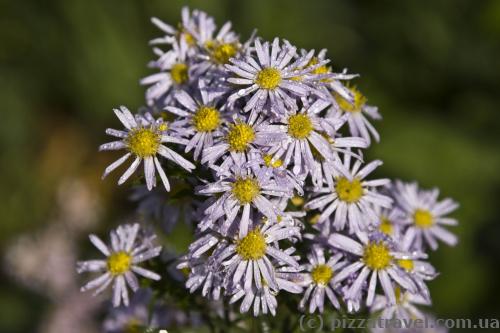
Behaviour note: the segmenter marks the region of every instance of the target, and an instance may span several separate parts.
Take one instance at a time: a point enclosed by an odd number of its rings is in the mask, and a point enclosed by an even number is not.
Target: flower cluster
[[[162,32],[162,36],[151,41],[157,58],[150,63],[155,73],[140,81],[147,86],[146,107],[134,114],[124,107],[114,110],[124,130],[109,129],[105,132],[117,140],[102,145],[99,150],[126,150],[125,154],[105,170],[104,177],[129,159],[134,160],[117,182],[122,184],[133,175],[143,160],[145,188],[138,189],[141,211],[145,217],[163,212],[172,228],[172,217],[184,216],[195,227],[194,240],[176,266],[187,273],[185,285],[190,292],[199,291],[210,302],[238,303],[241,314],[250,311],[255,315],[278,312],[278,294],[298,294],[299,310],[322,313],[326,306],[355,313],[369,308],[387,317],[421,315],[411,303],[430,305],[431,299],[426,283],[438,275],[427,259],[427,251],[436,249],[439,241],[454,246],[458,239],[444,227],[458,224],[455,219],[446,216],[458,207],[452,199],[438,200],[438,190],[422,190],[416,184],[371,177],[372,172],[383,163],[379,160],[366,162],[363,152],[379,135],[370,121],[382,118],[376,108],[367,104],[367,99],[351,82],[357,75],[334,71],[325,51],[303,50],[282,39],[266,41],[255,35],[243,42],[227,22],[218,30],[213,18],[201,11],[183,8],[181,23],[174,27],[154,18],[153,22]],[[133,272],[155,280],[160,277],[135,265],[158,255],[161,248],[135,242],[139,225],[126,225],[111,233],[113,247],[109,248],[92,235],[91,240],[108,260],[79,263],[79,271],[102,271],[106,273],[84,286],[101,290],[115,280],[113,304],[128,303],[126,283],[134,290],[138,288]],[[184,200],[171,205],[156,197],[163,194],[177,198],[181,188],[192,192]],[[157,189],[157,174],[163,187]]]

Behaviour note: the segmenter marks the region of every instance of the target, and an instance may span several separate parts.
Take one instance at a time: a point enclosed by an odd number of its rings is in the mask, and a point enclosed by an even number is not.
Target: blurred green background
[[[356,83],[367,95],[370,103],[379,106],[384,119],[376,125],[383,140],[369,151],[369,159],[380,158],[385,162],[378,175],[419,181],[423,187],[439,186],[444,196],[451,196],[462,204],[455,216],[462,222],[454,231],[461,237],[457,248],[442,247],[430,257],[442,274],[430,284],[434,302],[433,311],[440,317],[466,317],[475,318],[500,316],[500,201],[500,1],[435,0],[431,1],[284,1],[254,0],[250,1],[82,0],[0,1],[0,209],[1,223],[0,240],[3,255],[18,235],[40,232],[59,216],[55,207],[61,181],[76,178],[88,185],[92,197],[99,197],[101,209],[97,225],[87,228],[85,232],[104,232],[106,227],[135,206],[126,203],[127,189],[115,187],[116,175],[101,183],[100,174],[113,157],[97,153],[97,146],[106,140],[103,129],[117,124],[111,108],[123,104],[135,109],[143,104],[144,88],[137,81],[151,72],[145,66],[153,56],[147,41],[161,34],[148,20],[153,15],[173,24],[179,21],[180,9],[184,5],[205,10],[220,23],[230,19],[244,40],[255,26],[264,38],[283,37],[303,48],[328,48],[334,67],[362,74]],[[26,288],[30,283],[19,284],[5,265],[0,280],[0,332],[34,332],[49,309],[57,305],[57,300]],[[84,234],[74,240],[84,240]]]

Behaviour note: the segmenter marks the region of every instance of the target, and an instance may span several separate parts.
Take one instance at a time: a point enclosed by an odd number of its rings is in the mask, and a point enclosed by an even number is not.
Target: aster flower
[[[200,98],[194,98],[184,91],[177,91],[174,96],[177,101],[181,104],[182,108],[172,106],[168,106],[164,109],[178,116],[177,120],[174,123],[183,128],[185,136],[189,136],[189,140],[184,151],[187,153],[194,149],[194,159],[198,160],[204,148],[213,146],[215,138],[222,136],[221,127],[224,121],[224,117],[221,111],[217,106],[217,95],[207,92],[204,80],[199,80],[199,86]]]
[[[125,131],[112,129],[107,129],[106,133],[119,139],[119,140],[107,143],[100,146],[99,150],[118,150],[125,149],[129,151],[106,168],[102,178],[104,178],[110,173],[126,161],[130,156],[134,155],[135,159],[130,166],[120,178],[118,182],[119,185],[123,184],[137,169],[143,159],[144,161],[144,172],[148,190],[151,190],[155,185],[155,169],[158,173],[166,190],[169,191],[170,187],[168,179],[157,157],[158,154],[182,167],[190,172],[195,166],[177,153],[163,144],[168,143],[185,144],[188,142],[184,139],[178,138],[166,134],[167,127],[164,123],[155,121],[152,116],[148,114],[139,121],[136,120],[132,114],[126,107],[123,106],[118,109],[113,109],[116,115],[126,129]]]
[[[390,208],[392,204],[392,199],[375,191],[376,187],[384,186],[390,183],[390,179],[363,180],[376,168],[383,163],[379,160],[373,161],[363,167],[361,161],[356,160],[350,169],[350,163],[351,159],[349,155],[344,155],[344,168],[351,171],[348,176],[337,176],[333,185],[317,190],[318,197],[308,202],[305,207],[309,209],[320,209],[322,212],[317,223],[322,223],[328,219],[332,213],[336,213],[332,219],[332,226],[337,230],[344,230],[347,221],[349,227],[349,232],[351,233],[366,229],[370,225],[379,221],[374,206]]]
[[[215,29],[215,21],[204,12],[196,9],[191,12],[187,6],[184,6],[181,11],[181,21],[176,28],[155,17],[151,18],[152,23],[165,33],[165,36],[154,39],[150,41],[150,44],[171,44],[174,42],[185,42],[190,48],[195,46],[198,44],[199,32],[203,33],[207,31],[211,31]]]
[[[214,196],[213,195],[220,194],[219,198],[210,206],[205,211],[206,215],[205,219],[211,221],[215,221],[224,215],[226,216],[220,230],[221,234],[226,234],[238,215],[241,209],[242,211],[241,219],[239,222],[239,227],[240,235],[246,234],[251,220],[251,211],[252,205],[265,216],[270,218],[276,220],[277,216],[277,210],[267,197],[272,196],[280,197],[289,195],[289,190],[286,188],[280,188],[272,179],[257,178],[250,169],[234,166],[219,178],[220,179],[214,183],[209,184],[199,189],[197,194]]]
[[[388,301],[387,297],[383,295],[376,295],[373,303],[369,311],[373,313],[380,312],[378,316],[383,319],[398,319],[402,320],[415,319],[423,319],[427,316],[416,307],[422,305],[427,306],[431,305],[430,301],[418,294],[414,294],[406,291],[401,291],[400,287],[395,287],[396,295],[396,303],[392,304]]]
[[[344,95],[337,91],[332,93],[333,99],[334,101],[332,109],[330,110],[332,114],[336,114],[340,113],[346,117],[351,135],[362,137],[370,144],[372,136],[377,142],[381,139],[380,138],[378,133],[368,119],[369,118],[376,120],[380,120],[381,116],[378,111],[377,107],[366,105],[367,99],[356,87],[348,87],[352,96],[352,99],[348,98]]]
[[[416,287],[414,283],[407,273],[397,265],[397,260],[404,259],[412,259],[419,258],[422,254],[415,253],[411,253],[399,251],[391,239],[379,233],[368,234],[359,231],[356,235],[359,241],[341,234],[334,234],[329,237],[329,244],[333,247],[354,255],[355,260],[340,271],[334,276],[332,283],[335,284],[339,283],[354,275],[355,279],[349,286],[345,294],[345,299],[352,299],[356,300],[363,291],[363,287],[367,282],[369,276],[366,300],[366,303],[369,307],[373,302],[377,285],[377,281],[381,285],[390,304],[396,304],[396,297],[393,282],[410,292],[416,292]]]
[[[323,179],[331,180],[333,172],[345,174],[346,173],[340,160],[338,153],[351,154],[350,148],[361,148],[366,147],[366,143],[363,139],[351,137],[336,137],[336,131],[343,123],[342,118],[328,118],[320,117],[319,114],[329,103],[318,99],[311,106],[296,113],[292,111],[288,117],[283,119],[279,125],[275,123],[267,126],[263,129],[264,133],[281,133],[286,137],[281,143],[270,148],[267,153],[277,159],[283,159],[283,163],[286,167],[293,162],[293,173],[298,174],[311,174],[314,186],[321,186]]]
[[[439,189],[427,190],[423,190],[418,187],[417,183],[404,183],[399,181],[395,183],[394,194],[393,194],[397,204],[397,208],[401,211],[403,217],[400,222],[408,227],[405,232],[402,240],[404,248],[422,249],[424,242],[430,246],[432,250],[436,250],[438,246],[437,240],[441,240],[448,245],[453,246],[458,242],[457,237],[442,226],[454,226],[458,224],[457,220],[445,216],[458,208],[458,204],[451,199],[447,198],[438,202]]]
[[[243,110],[246,112],[251,110],[255,114],[261,111],[268,102],[269,110],[277,114],[285,115],[289,111],[297,108],[296,97],[303,97],[312,92],[321,93],[314,87],[313,82],[320,80],[321,76],[309,74],[316,68],[321,66],[328,62],[326,60],[313,66],[306,66],[312,58],[312,52],[291,62],[296,54],[296,48],[285,41],[280,45],[279,39],[275,38],[271,46],[268,42],[261,43],[257,38],[254,43],[255,54],[250,54],[241,59],[230,58],[231,65],[225,65],[231,76],[227,81],[243,87],[229,96],[228,101],[230,105],[240,98],[251,95]],[[303,78],[298,80],[298,76]]]
[[[248,159],[248,153],[252,150],[271,145],[284,139],[284,135],[280,133],[261,133],[267,124],[264,121],[259,119],[255,122],[246,121],[241,118],[236,118],[233,123],[229,124],[224,130],[224,134],[221,140],[210,147],[205,148],[203,152],[202,163],[211,165],[220,158],[225,155],[229,154],[231,158],[225,160],[224,167],[230,167],[232,163],[239,165],[243,165]]]
[[[382,233],[390,237],[396,241],[400,241],[402,236],[403,226],[399,222],[401,218],[401,214],[399,210],[394,208],[386,208],[377,206],[375,208],[378,218],[378,222],[374,224],[377,226],[377,230]]]
[[[116,308],[123,302],[124,306],[129,304],[129,299],[127,285],[135,292],[139,287],[139,283],[135,274],[154,280],[159,280],[160,276],[155,273],[141,267],[137,265],[159,255],[161,251],[161,246],[155,247],[151,247],[149,241],[143,243],[139,237],[138,239],[139,227],[138,223],[133,225],[122,225],[110,232],[111,242],[111,246],[107,246],[104,242],[92,233],[89,237],[90,241],[106,256],[106,260],[99,260],[81,261],[77,263],[77,273],[90,272],[101,272],[101,275],[84,285],[81,289],[82,292],[88,290],[95,289],[94,296],[100,293],[113,283],[113,304]]]
[[[187,84],[196,78],[191,75],[190,64],[188,57],[188,45],[183,39],[179,42],[173,41],[171,50],[165,52],[157,48],[153,49],[159,59],[150,62],[149,66],[159,70],[159,72],[141,79],[140,84],[150,86],[146,91],[146,98],[148,105],[154,105],[156,101],[164,105],[170,103],[172,99],[171,91],[176,91],[183,88]]]
[[[299,228],[288,225],[274,224],[266,222],[264,224],[256,226],[245,234],[234,238],[233,240],[220,255],[219,259],[226,268],[225,279],[224,285],[228,287],[242,285],[244,290],[249,291],[254,287],[260,290],[267,286],[274,291],[278,291],[280,288],[277,280],[276,269],[285,265],[296,268],[300,267],[297,261],[291,254],[290,251],[281,250],[277,245],[280,241],[300,233]]]
[[[314,313],[317,309],[322,313],[324,309],[324,304],[325,294],[335,308],[340,309],[340,304],[335,294],[337,286],[333,285],[332,280],[335,272],[345,266],[346,262],[340,260],[343,254],[339,253],[331,257],[327,262],[324,251],[320,246],[313,246],[309,255],[307,256],[309,263],[305,265],[305,270],[308,273],[303,273],[305,277],[302,283],[302,286],[306,287],[304,294],[299,304],[299,309],[303,310],[307,308],[310,313]],[[307,302],[309,302],[309,306],[307,307]]]

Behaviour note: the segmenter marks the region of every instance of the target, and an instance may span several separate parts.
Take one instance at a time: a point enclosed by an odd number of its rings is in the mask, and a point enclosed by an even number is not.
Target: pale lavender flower
[[[375,209],[376,206],[388,208],[392,206],[392,199],[376,191],[377,187],[384,186],[390,183],[390,179],[365,180],[365,178],[383,162],[376,160],[362,167],[362,161],[356,160],[351,168],[351,159],[350,155],[344,155],[344,168],[350,171],[348,176],[341,175],[336,178],[334,184],[316,191],[318,195],[316,198],[308,202],[305,207],[311,209],[320,209],[322,212],[317,223],[322,223],[328,220],[333,213],[334,217],[330,219],[333,227],[337,230],[344,230],[347,222],[350,233],[366,230],[369,226],[379,221],[378,215]],[[329,224],[324,227],[329,231]]]
[[[174,94],[174,98],[180,103],[181,107],[169,106],[165,107],[166,110],[176,115],[178,119],[173,123],[178,127],[183,128],[184,136],[189,138],[184,152],[187,153],[194,149],[194,159],[198,160],[204,148],[212,147],[216,139],[223,135],[221,130],[227,121],[226,112],[217,105],[218,95],[211,93],[207,88],[204,81],[200,80],[198,85],[200,97],[193,97],[184,91],[178,91]]]
[[[167,125],[162,122],[156,121],[149,113],[136,119],[133,115],[124,105],[118,109],[114,109],[115,114],[127,130],[106,129],[106,133],[119,139],[99,146],[99,150],[128,150],[127,153],[106,168],[102,178],[106,177],[110,173],[125,162],[131,155],[136,157],[130,166],[120,178],[118,182],[119,185],[123,184],[137,169],[142,161],[144,161],[144,173],[147,187],[150,191],[156,184],[155,170],[159,175],[166,190],[170,191],[170,184],[157,156],[159,155],[175,163],[189,171],[195,168],[193,164],[181,156],[173,150],[163,144],[166,143],[186,144],[187,140],[175,137],[167,134]]]
[[[356,234],[358,241],[341,234],[334,234],[329,237],[329,244],[333,247],[354,255],[354,261],[343,268],[333,278],[333,284],[341,283],[355,273],[355,279],[349,286],[345,293],[345,298],[356,300],[363,291],[363,287],[369,279],[367,290],[366,303],[369,307],[373,302],[377,285],[380,284],[391,305],[397,302],[393,282],[400,286],[405,290],[412,292],[416,292],[417,288],[407,272],[400,268],[397,260],[416,259],[425,256],[421,253],[411,253],[399,251],[391,239],[384,235],[379,233],[368,234],[360,231]]]
[[[339,173],[347,173],[342,168],[342,163],[340,163],[339,152],[351,154],[349,148],[362,148],[366,147],[366,142],[360,138],[348,137],[336,137],[337,130],[343,123],[343,119],[339,118],[325,118],[318,114],[330,104],[322,100],[318,100],[311,105],[297,112],[291,110],[288,116],[283,118],[277,123],[273,123],[268,125],[263,128],[263,133],[281,133],[286,138],[281,141],[279,145],[274,145],[266,152],[277,159],[282,159],[285,166],[293,164],[293,172],[296,174],[311,174],[315,185],[321,184],[323,177],[322,163],[327,163],[331,170],[335,170]]]
[[[400,222],[408,227],[405,232],[402,242],[404,248],[421,249],[425,242],[432,250],[436,250],[438,246],[437,240],[441,240],[448,245],[452,246],[456,245],[458,241],[456,236],[443,227],[446,226],[457,226],[458,220],[445,216],[458,208],[458,204],[450,198],[446,198],[442,201],[438,201],[439,189],[427,190],[423,190],[418,187],[417,183],[405,183],[398,181],[395,185],[393,195],[397,203],[397,207],[403,215],[403,217]]]
[[[327,261],[323,248],[314,244],[311,250],[307,257],[309,262],[303,267],[307,273],[302,273],[304,277],[301,285],[306,288],[303,296],[299,304],[299,309],[306,310],[310,313],[313,313],[317,310],[322,313],[324,309],[325,295],[333,306],[337,309],[340,309],[340,304],[336,295],[338,286],[333,284],[333,275],[348,263],[344,261],[341,261],[342,253],[338,253],[332,256]]]
[[[152,248],[150,238],[146,238],[144,242],[139,236],[139,224],[123,225],[110,232],[111,242],[111,246],[107,246],[104,242],[92,233],[89,237],[90,241],[106,256],[106,260],[99,260],[81,261],[77,263],[77,273],[90,272],[98,272],[103,273],[89,282],[82,287],[81,292],[85,291],[95,289],[94,296],[105,290],[109,285],[113,283],[113,295],[112,300],[113,306],[117,307],[123,302],[124,306],[129,304],[129,298],[127,285],[135,292],[139,287],[139,282],[135,274],[151,279],[156,280],[160,280],[160,275],[139,266],[138,264],[150,259],[158,256],[161,251],[161,246],[153,247]]]
[[[149,86],[146,92],[146,100],[149,106],[159,102],[161,106],[172,102],[172,93],[182,89],[188,84],[196,79],[192,73],[188,56],[188,46],[183,38],[180,42],[174,41],[172,44],[172,49],[166,52],[158,48],[153,49],[158,59],[150,62],[149,67],[159,70],[159,72],[148,76],[140,80],[140,84]]]
[[[206,209],[203,224],[207,223],[210,225],[217,220],[225,215],[225,217],[219,231],[225,235],[233,224],[237,219],[239,212],[242,211],[239,223],[239,232],[241,236],[247,233],[250,224],[252,207],[254,207],[265,216],[275,221],[279,212],[273,204],[268,198],[272,196],[278,197],[289,196],[290,194],[288,188],[282,188],[270,179],[257,178],[249,168],[241,168],[235,165],[224,173],[216,182],[205,185],[197,190],[197,194],[212,196],[217,195],[218,199],[210,206]]]
[[[275,38],[271,46],[267,41],[262,44],[257,38],[254,43],[255,53],[250,53],[240,59],[230,59],[231,65],[225,65],[232,76],[226,80],[230,83],[244,87],[229,96],[228,102],[231,106],[236,100],[247,96],[251,96],[242,111],[251,111],[254,116],[267,106],[272,113],[284,115],[290,111],[297,109],[296,97],[304,97],[312,92],[321,93],[314,85],[323,76],[310,74],[314,69],[329,62],[326,60],[313,66],[306,66],[312,58],[312,52],[293,61],[296,54],[296,48],[286,41],[280,43],[279,39]]]
[[[367,105],[366,103],[367,99],[359,90],[354,87],[348,87],[352,97],[350,98],[340,93],[340,91],[336,91],[332,93],[332,98],[333,102],[332,107],[329,112],[330,115],[343,116],[347,119],[349,130],[352,136],[356,136],[364,138],[370,145],[372,136],[377,142],[381,139],[380,138],[378,133],[368,119],[380,120],[381,116],[378,111],[377,107]]]

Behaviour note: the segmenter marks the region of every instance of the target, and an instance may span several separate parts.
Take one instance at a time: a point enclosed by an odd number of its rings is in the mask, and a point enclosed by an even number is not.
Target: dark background
[[[111,110],[122,103],[134,110],[143,103],[144,88],[137,81],[150,73],[145,64],[154,57],[147,42],[162,33],[148,22],[152,15],[172,24],[178,22],[182,5],[203,9],[214,16],[219,25],[229,19],[245,40],[255,26],[264,38],[282,37],[303,48],[327,48],[335,68],[362,74],[356,83],[374,105],[378,105],[384,119],[376,125],[383,140],[370,149],[369,158],[380,158],[385,162],[378,175],[407,180],[417,179],[423,187],[439,186],[443,195],[455,198],[462,205],[455,215],[461,223],[454,229],[461,239],[457,248],[441,247],[430,259],[442,274],[430,284],[434,302],[433,310],[438,317],[462,317],[479,318],[500,316],[500,240],[499,206],[500,184],[500,1],[435,0],[431,1],[286,1],[254,0],[250,1],[82,0],[10,1],[0,0],[0,188],[1,250],[5,258],[0,281],[0,332],[33,332],[57,305],[58,300],[34,287],[37,269],[23,277],[13,269],[9,249],[23,235],[39,235],[61,218],[60,208],[72,195],[60,195],[61,183],[76,179],[88,189],[89,197],[98,201],[99,212],[93,225],[75,233],[73,250],[80,258],[80,248],[87,247],[86,232],[103,232],[135,207],[126,201],[127,189],[115,187],[118,173],[101,183],[100,174],[113,157],[97,153],[97,146],[106,140],[103,129],[119,125]],[[62,253],[53,252],[54,259]]]

